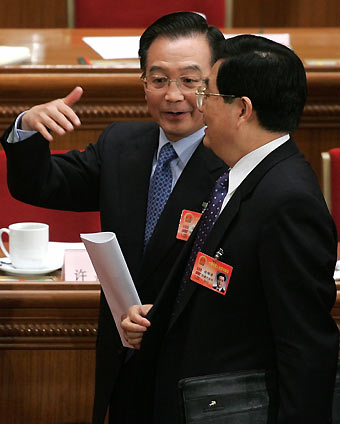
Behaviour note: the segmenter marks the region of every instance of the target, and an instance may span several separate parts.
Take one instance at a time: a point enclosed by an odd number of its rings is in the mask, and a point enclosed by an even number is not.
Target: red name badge
[[[202,215],[201,213],[188,210],[183,210],[181,216],[180,220],[176,237],[181,240],[187,241],[189,238],[196,225],[200,219]]]
[[[208,288],[220,294],[225,295],[228,287],[233,267],[207,255],[201,252],[200,251],[197,255],[196,259],[191,276],[191,280]]]

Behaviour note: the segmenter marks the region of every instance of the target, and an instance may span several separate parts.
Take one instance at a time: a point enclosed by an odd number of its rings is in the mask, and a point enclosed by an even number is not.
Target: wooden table
[[[50,274],[56,278],[55,282],[32,281],[0,282],[0,424],[19,423],[32,424],[91,423],[92,407],[94,393],[95,348],[100,290],[99,283],[67,283],[60,281],[60,271]],[[0,278],[5,274],[0,272]]]
[[[97,139],[99,133],[105,126],[114,121],[139,120],[150,120],[144,98],[143,88],[139,79],[140,71],[128,65],[104,68],[77,64],[77,57],[86,56],[90,59],[99,59],[98,55],[81,40],[83,36],[139,35],[142,30],[104,29],[41,29],[37,30],[13,29],[1,29],[0,34],[0,44],[30,46],[32,53],[32,60],[29,65],[0,67],[0,131],[4,130],[21,111],[35,104],[64,96],[76,85],[82,85],[85,91],[83,98],[75,108],[83,123],[82,127],[73,133],[61,138],[56,138],[55,148],[63,149],[85,147],[88,143]],[[336,146],[340,146],[340,66],[319,67],[306,65],[309,95],[300,127],[294,134],[294,138],[311,163],[318,176],[321,177],[321,164],[320,153]],[[340,58],[340,28],[266,28],[265,33],[290,32],[292,47],[302,59]],[[259,32],[256,28],[236,28],[224,32],[234,33]]]

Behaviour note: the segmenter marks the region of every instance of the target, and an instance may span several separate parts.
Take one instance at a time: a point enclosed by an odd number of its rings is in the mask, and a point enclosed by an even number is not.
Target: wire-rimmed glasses
[[[206,92],[206,87],[202,86],[199,86],[196,90],[195,95],[196,93],[196,104],[198,108],[202,108],[204,101],[205,98],[212,96],[217,96],[224,97],[228,98],[233,99],[240,96],[238,96],[225,94],[215,93]]]
[[[179,90],[183,92],[192,92],[196,90],[202,83],[202,78],[198,76],[188,75],[183,75],[176,79],[170,79],[169,77],[162,75],[151,75],[149,76],[141,76],[141,79],[144,84],[146,89],[150,91],[160,92],[168,88],[172,82],[175,82]]]

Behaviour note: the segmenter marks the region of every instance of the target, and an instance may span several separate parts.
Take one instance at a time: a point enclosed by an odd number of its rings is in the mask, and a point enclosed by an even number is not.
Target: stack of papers
[[[0,66],[7,65],[17,64],[26,62],[30,59],[31,55],[30,50],[28,47],[20,47],[4,46],[0,46]]]

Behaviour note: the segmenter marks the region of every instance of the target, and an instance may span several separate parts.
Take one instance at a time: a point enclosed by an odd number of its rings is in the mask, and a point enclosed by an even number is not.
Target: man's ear
[[[241,116],[247,117],[252,114],[253,108],[251,100],[247,97],[243,96],[245,97],[241,97],[242,107],[241,112]]]
[[[243,96],[239,100],[241,104],[240,106],[239,113],[239,123],[242,124],[249,121],[253,114],[253,108],[251,100],[247,97]]]

